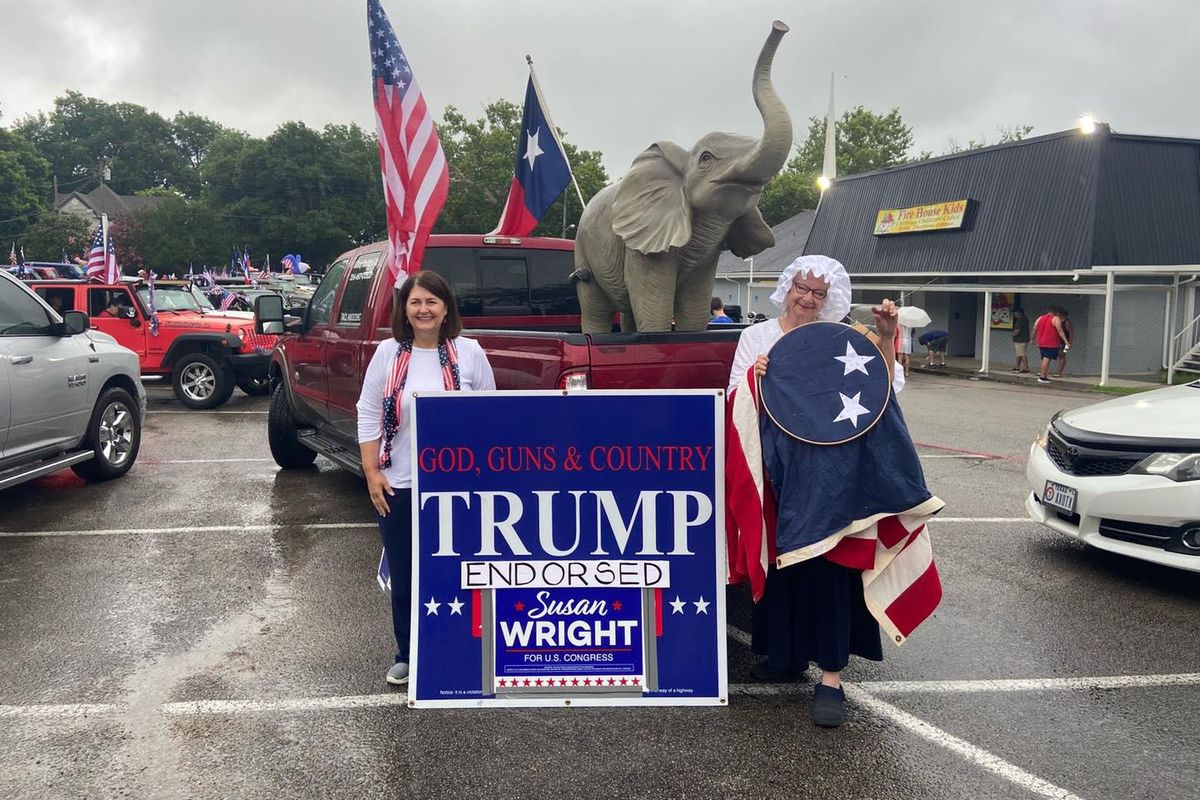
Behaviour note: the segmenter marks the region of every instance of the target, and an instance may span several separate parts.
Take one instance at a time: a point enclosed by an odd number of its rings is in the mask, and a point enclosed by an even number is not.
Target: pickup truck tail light
[[[572,391],[585,390],[589,388],[587,371],[582,369],[564,372],[560,377],[559,384],[559,388],[569,392]]]

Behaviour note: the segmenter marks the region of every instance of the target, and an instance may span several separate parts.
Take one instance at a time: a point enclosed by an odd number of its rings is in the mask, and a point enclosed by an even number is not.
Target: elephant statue
[[[610,332],[614,313],[621,312],[621,330],[651,332],[672,330],[703,330],[707,325],[718,256],[725,247],[744,259],[774,245],[774,237],[757,206],[764,185],[783,168],[792,146],[792,123],[770,80],[773,56],[788,26],[776,20],[756,62],[752,83],[753,95],[765,125],[762,139],[721,132],[708,133],[689,151],[672,142],[658,141],[640,154],[622,180],[605,188],[589,201],[582,215],[576,241],[574,278],[582,314],[582,330],[586,333]]]

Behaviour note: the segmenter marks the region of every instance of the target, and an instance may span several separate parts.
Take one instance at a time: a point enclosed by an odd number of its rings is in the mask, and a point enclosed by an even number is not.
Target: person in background
[[[946,368],[946,353],[948,342],[948,332],[940,329],[935,329],[926,332],[919,337],[918,341],[927,348],[927,357],[925,366],[930,369],[935,366],[933,362],[935,355],[940,355],[940,362],[937,366]]]
[[[1035,321],[1033,335],[1039,348],[1041,357],[1040,373],[1037,382],[1041,384],[1052,383],[1048,375],[1050,363],[1058,358],[1066,339],[1058,312],[1058,307],[1053,305],[1048,307],[1046,312]]]
[[[1013,309],[1013,326],[1012,337],[1016,361],[1015,366],[1010,370],[1014,372],[1025,373],[1030,372],[1027,350],[1030,339],[1030,325],[1027,316],[1020,307]]]
[[[898,363],[902,366],[905,377],[909,377],[912,348],[912,330],[906,326],[898,324],[896,338],[895,347]]]
[[[385,676],[387,682],[398,686],[408,681],[411,600],[412,506],[412,461],[410,452],[414,391],[475,391],[496,389],[493,372],[483,349],[475,340],[460,336],[462,323],[453,289],[438,273],[422,270],[407,278],[401,287],[393,292],[392,338],[381,341],[367,368],[357,406],[357,420],[361,462],[389,564],[393,628],[397,646],[394,663]]]
[[[1059,354],[1056,377],[1062,378],[1067,364],[1067,353],[1074,345],[1075,330],[1068,313],[1066,309],[1060,306],[1058,309],[1060,320],[1063,330],[1064,340],[1064,344]]]
[[[732,324],[733,320],[726,315],[723,303],[719,297],[713,297],[710,304],[710,324],[714,323],[723,324]]]
[[[117,295],[118,294],[114,293],[109,295],[105,310],[98,315],[101,317],[108,317],[113,318],[120,317],[120,306]]]

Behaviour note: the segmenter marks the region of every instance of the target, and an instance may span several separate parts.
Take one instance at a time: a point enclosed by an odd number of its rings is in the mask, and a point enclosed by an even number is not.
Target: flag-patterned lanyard
[[[401,425],[402,393],[407,381],[413,346],[411,338],[400,342],[389,380],[386,386],[383,404],[383,446],[380,453],[380,469],[392,467],[392,447],[394,438]],[[460,373],[456,348],[452,340],[446,339],[439,342],[438,349],[438,356],[443,378],[444,388],[448,391],[457,391],[461,389]]]

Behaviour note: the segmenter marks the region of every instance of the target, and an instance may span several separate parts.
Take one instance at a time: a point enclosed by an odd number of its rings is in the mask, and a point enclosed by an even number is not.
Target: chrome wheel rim
[[[123,402],[115,401],[106,406],[100,418],[98,441],[100,454],[112,467],[122,467],[130,457],[132,451],[135,432],[133,414]]]
[[[204,401],[210,398],[215,391],[216,383],[216,375],[208,366],[202,363],[196,362],[186,366],[181,374],[180,381],[181,388],[185,396],[194,401]]]

